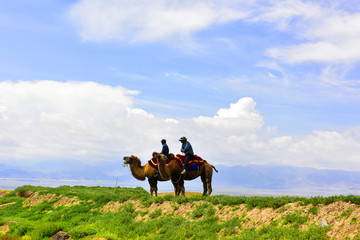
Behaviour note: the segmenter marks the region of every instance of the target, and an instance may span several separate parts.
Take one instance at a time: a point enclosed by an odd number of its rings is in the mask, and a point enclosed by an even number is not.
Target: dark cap
[[[183,136],[183,137],[180,138],[179,141],[186,141],[187,139],[187,138]]]

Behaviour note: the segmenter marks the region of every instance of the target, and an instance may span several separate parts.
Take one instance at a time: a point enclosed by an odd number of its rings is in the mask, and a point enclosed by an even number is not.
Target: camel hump
[[[158,162],[157,158],[154,157],[148,161],[149,165],[154,168],[157,168]]]

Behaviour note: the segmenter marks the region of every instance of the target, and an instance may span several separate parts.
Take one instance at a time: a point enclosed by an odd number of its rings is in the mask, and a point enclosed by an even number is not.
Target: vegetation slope
[[[113,188],[105,187],[63,186],[56,188],[39,187],[26,185],[9,192],[0,191],[0,239],[32,239],[36,240],[49,239],[61,230],[74,239],[102,240],[129,239],[266,239],[353,239],[360,240],[360,196],[351,196],[315,197],[310,198],[294,197],[254,197],[219,195],[207,197],[198,196],[182,197],[176,197],[170,194],[152,198],[143,188]]]

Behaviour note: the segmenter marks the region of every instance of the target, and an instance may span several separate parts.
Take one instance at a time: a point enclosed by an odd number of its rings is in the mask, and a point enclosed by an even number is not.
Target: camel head
[[[156,155],[156,157],[158,160],[159,164],[164,164],[166,162],[167,158],[164,154],[160,153]]]
[[[136,163],[134,162],[139,162],[140,160],[137,156],[133,155],[129,156],[125,156],[123,159],[124,161],[124,165],[130,164],[129,165]]]

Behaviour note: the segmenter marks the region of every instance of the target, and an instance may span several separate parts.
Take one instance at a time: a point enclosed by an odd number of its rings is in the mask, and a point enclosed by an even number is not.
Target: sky
[[[19,166],[30,169],[35,166],[69,166],[80,164],[97,167],[119,162],[118,175],[130,170],[121,167],[123,156],[133,154],[139,156],[144,163],[151,158],[152,151],[161,151],[160,139],[166,138],[171,152],[179,154],[181,145],[178,139],[185,135],[193,147],[195,153],[215,165],[242,166],[251,164],[266,165],[277,165],[360,171],[360,2],[353,0],[344,1],[336,0],[322,1],[286,0],[282,1],[240,0],[131,0],[53,0],[41,1],[14,0],[10,1],[0,0],[0,164]]]

